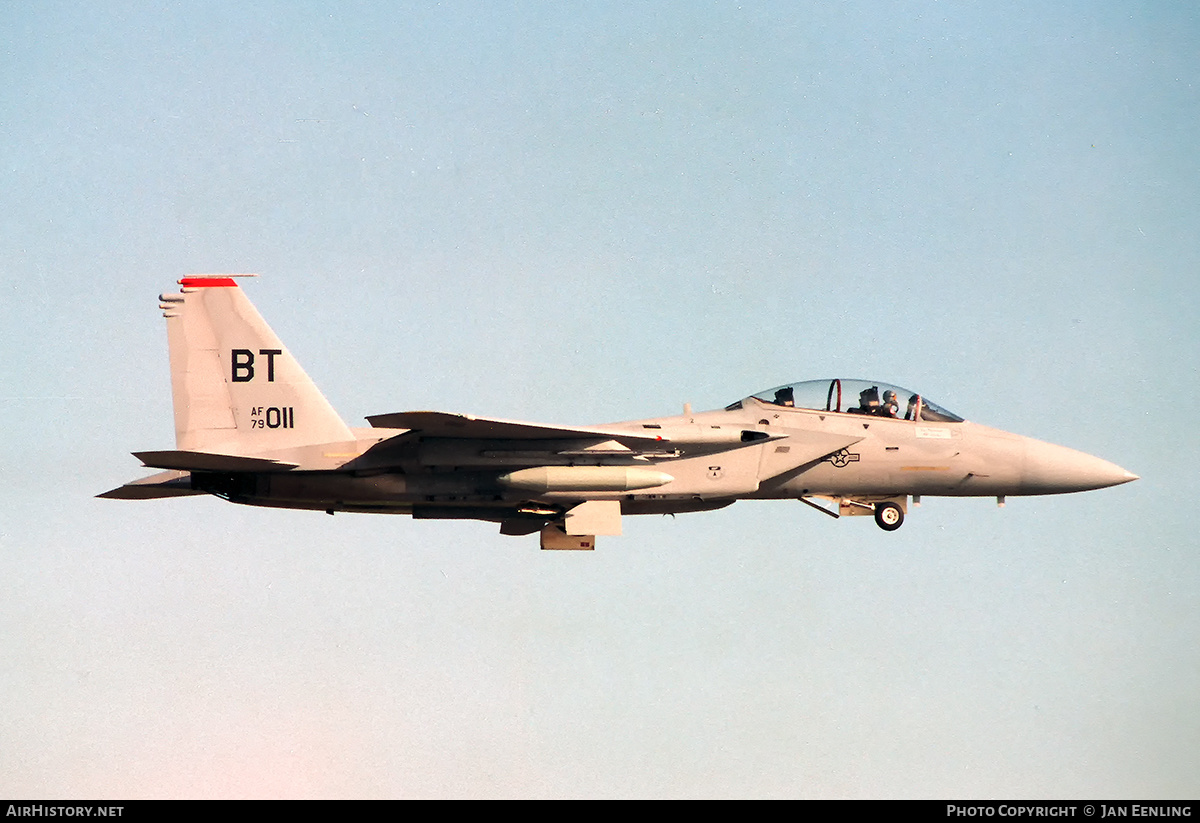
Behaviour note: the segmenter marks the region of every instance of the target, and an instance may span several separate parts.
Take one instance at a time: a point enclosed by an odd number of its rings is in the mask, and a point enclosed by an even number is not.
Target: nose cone
[[[1136,480],[1138,476],[1110,462],[1088,454],[1061,446],[1030,439],[1026,441],[1025,461],[1022,473],[1021,488],[1023,494],[1049,494],[1075,492],[1102,488],[1117,485]]]

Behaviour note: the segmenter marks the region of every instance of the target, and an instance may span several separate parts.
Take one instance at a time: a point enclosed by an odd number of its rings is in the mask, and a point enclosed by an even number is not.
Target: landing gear
[[[874,517],[877,524],[881,529],[888,531],[893,531],[899,528],[902,524],[904,520],[904,513],[900,506],[891,502],[875,503]]]
[[[817,504],[807,497],[797,498],[803,503],[834,518],[851,516],[852,517],[873,515],[878,526],[885,531],[893,531],[899,528],[903,523],[907,506],[907,497],[898,495],[891,497],[869,497],[862,499],[821,495],[820,498],[836,502],[838,509],[834,511]]]

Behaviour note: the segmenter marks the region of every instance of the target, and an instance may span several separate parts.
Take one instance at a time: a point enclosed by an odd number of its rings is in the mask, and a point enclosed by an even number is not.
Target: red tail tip
[[[178,283],[185,288],[218,287],[237,287],[236,283],[232,278],[226,277],[196,276],[188,276],[179,280]]]

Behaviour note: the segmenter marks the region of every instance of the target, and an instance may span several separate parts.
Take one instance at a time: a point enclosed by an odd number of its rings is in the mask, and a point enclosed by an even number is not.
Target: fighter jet
[[[371,428],[348,428],[247,298],[232,275],[192,275],[179,280],[180,292],[160,295],[160,307],[166,317],[177,448],[134,453],[148,467],[164,470],[99,495],[109,499],[147,499],[206,494],[248,505],[321,511],[408,514],[417,519],[490,520],[506,535],[540,535],[542,549],[594,549],[597,535],[620,535],[623,516],[716,510],[743,499],[796,499],[832,517],[871,515],[882,530],[895,531],[922,496],[995,497],[1002,506],[1007,496],[1053,494],[1097,489],[1136,480],[1137,476],[1109,462],[1081,452],[966,421],[918,393],[882,382],[833,378],[788,384],[750,395],[722,409],[640,420],[594,426],[558,426],[433,411],[407,411],[366,417]]]

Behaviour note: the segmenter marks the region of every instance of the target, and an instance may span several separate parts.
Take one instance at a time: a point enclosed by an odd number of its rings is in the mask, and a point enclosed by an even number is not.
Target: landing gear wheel
[[[889,531],[893,531],[897,529],[902,525],[904,518],[904,512],[897,504],[889,502],[875,504],[875,521],[880,528]]]

